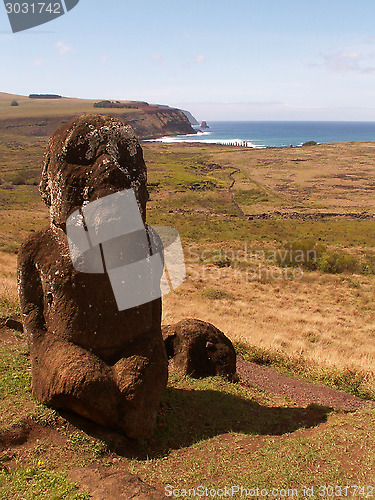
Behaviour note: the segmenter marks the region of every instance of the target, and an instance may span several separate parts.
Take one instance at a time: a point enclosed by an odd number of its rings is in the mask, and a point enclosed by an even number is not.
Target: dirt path
[[[250,362],[245,361],[241,356],[237,356],[237,372],[240,378],[242,384],[256,386],[266,391],[288,397],[298,404],[315,404],[330,407],[336,410],[354,411],[365,408],[375,408],[375,401],[370,401],[361,399],[353,395],[322,385],[318,385],[281,374],[272,368],[260,366]]]
[[[239,213],[242,218],[247,219],[248,217],[243,211],[237,202],[236,202],[233,190],[234,184],[235,186],[236,181],[233,176],[235,174],[240,172],[240,169],[236,169],[232,171],[231,171],[228,176],[230,181],[230,183],[228,187],[228,192],[230,196],[233,203],[237,209]]]

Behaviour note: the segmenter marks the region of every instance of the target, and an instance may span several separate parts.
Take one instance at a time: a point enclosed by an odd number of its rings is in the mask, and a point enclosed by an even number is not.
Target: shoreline
[[[334,143],[375,142],[375,122],[350,122],[346,121],[340,122],[333,121],[329,122],[307,121],[262,121],[213,121],[208,123],[209,129],[201,129],[195,125],[196,133],[192,134],[165,134],[161,136],[146,138],[153,142],[160,142],[165,144],[178,143],[196,143],[202,145],[215,144],[254,149],[300,147],[304,145],[313,145]]]
[[[315,145],[303,146],[303,144],[294,146],[293,145],[285,146],[270,146],[254,147],[220,143],[218,142],[185,141],[161,141],[160,138],[150,138],[148,139],[138,139],[143,144],[159,144],[169,146],[183,146],[192,147],[196,146],[205,147],[209,146],[222,147],[231,147],[246,150],[273,150],[282,149],[280,150],[291,149],[312,148],[320,146],[337,145],[344,145],[375,144],[375,138],[374,141],[341,141],[319,142]]]

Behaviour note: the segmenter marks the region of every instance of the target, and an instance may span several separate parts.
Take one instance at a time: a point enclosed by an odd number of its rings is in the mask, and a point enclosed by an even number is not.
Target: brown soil
[[[91,498],[95,500],[122,499],[153,500],[165,498],[164,494],[152,487],[148,485],[136,476],[123,469],[117,470],[110,469],[104,466],[90,465],[90,466],[74,469],[69,474],[70,478],[86,491],[90,493]]]
[[[237,356],[237,372],[240,378],[240,382],[246,385],[253,385],[272,393],[282,395],[288,397],[298,404],[315,404],[332,408],[336,410],[355,411],[364,408],[375,407],[375,401],[370,401],[361,399],[353,395],[323,385],[319,385],[297,379],[281,374],[272,368],[259,366],[254,363],[245,361],[241,356]]]
[[[10,329],[5,326],[5,319],[0,319],[0,344],[1,346],[12,345],[19,343],[21,334],[19,332]]]

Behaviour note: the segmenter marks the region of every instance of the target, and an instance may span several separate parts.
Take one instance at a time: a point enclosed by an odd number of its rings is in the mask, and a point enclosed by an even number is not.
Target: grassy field
[[[93,108],[93,104],[101,99],[80,99],[74,98],[46,99],[30,99],[28,96],[0,93],[0,119],[6,119],[21,118],[38,117],[43,118],[59,116],[74,116],[83,113],[94,113],[104,111]],[[109,112],[119,115],[135,112],[132,109],[120,108],[111,108]],[[13,100],[18,101],[18,106],[12,106],[10,105]],[[126,100],[121,102],[127,103]]]
[[[374,170],[371,160],[372,144],[335,144],[306,148],[278,148],[255,150],[217,146],[168,145],[144,143],[144,152],[148,170],[150,201],[148,205],[148,221],[152,224],[167,224],[178,228],[183,241],[188,273],[188,278],[182,287],[164,298],[164,323],[171,323],[190,315],[212,322],[224,331],[232,340],[291,356],[301,357],[321,368],[352,370],[364,375],[364,384],[374,377],[374,318],[375,220],[340,216],[308,220],[274,218],[249,220],[244,214],[256,214],[278,210],[286,214],[296,211],[300,214],[326,212],[341,214],[348,213],[348,203],[351,198],[350,213],[371,212],[375,189]],[[9,311],[9,304],[16,304],[15,275],[15,253],[20,243],[30,231],[39,229],[48,223],[48,213],[39,196],[37,186],[42,158],[46,142],[43,138],[5,137],[0,141],[0,230],[1,272],[3,314]],[[316,262],[311,266],[281,259],[285,251],[316,249]],[[348,190],[345,175],[355,177],[357,170],[347,170],[354,163],[359,164],[362,174],[352,190]],[[276,179],[283,175],[293,179],[288,189],[282,189]],[[310,196],[303,195],[308,177],[315,187]],[[328,197],[336,189],[335,205]],[[229,191],[233,177],[236,182]],[[317,200],[327,200],[326,206]]]
[[[326,383],[360,396],[375,398],[375,221],[368,216],[374,212],[375,170],[372,160],[375,144],[329,144],[306,148],[274,148],[259,150],[211,145],[172,145],[144,143],[150,192],[148,223],[172,225],[179,230],[184,246],[188,278],[180,288],[163,298],[163,324],[168,324],[190,316],[211,322],[227,334],[245,357],[297,376]],[[52,498],[89,498],[75,488],[74,468],[97,462],[114,470],[129,469],[157,488],[169,483],[176,487],[242,485],[246,487],[296,488],[301,492],[302,486],[374,484],[375,412],[370,410],[347,414],[316,407],[301,408],[286,398],[215,379],[193,381],[172,370],[160,417],[158,433],[150,443],[130,444],[119,435],[77,429],[77,424],[35,403],[29,392],[30,373],[23,338],[2,346],[0,372],[2,379],[1,426],[4,435],[27,428],[25,442],[12,442],[0,455],[0,498],[47,498],[45,491],[54,492]],[[21,242],[30,232],[48,224],[48,213],[38,196],[37,185],[46,139],[0,136],[0,317],[18,313],[16,286],[16,252]],[[316,259],[306,261],[309,250],[314,250]],[[292,256],[299,251],[303,257],[299,263]],[[38,443],[36,436],[39,431],[45,437]],[[265,212],[273,215],[268,219],[262,216]],[[317,488],[312,498],[320,498]]]

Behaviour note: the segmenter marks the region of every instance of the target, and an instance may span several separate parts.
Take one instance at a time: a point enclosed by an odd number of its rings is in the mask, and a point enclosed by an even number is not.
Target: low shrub
[[[326,249],[324,245],[320,242],[316,242],[310,238],[305,240],[297,240],[286,245],[283,250],[279,250],[277,253],[277,262],[282,267],[300,267],[309,270],[315,270],[318,268],[320,260]]]
[[[375,274],[375,254],[371,253],[366,253],[364,256],[362,263],[362,273],[366,275]]]
[[[337,274],[345,272],[354,273],[358,273],[362,272],[362,267],[359,261],[355,256],[343,251],[326,251],[321,257],[318,264],[318,268],[323,272],[333,274]]]
[[[225,299],[234,300],[234,296],[226,291],[213,288],[207,288],[201,291],[202,296],[208,298],[212,300],[218,300]]]
[[[227,256],[223,256],[219,257],[213,257],[212,262],[215,265],[220,268],[229,267],[233,264],[232,263],[231,259]]]
[[[319,270],[324,273],[335,274],[345,273],[368,274],[375,274],[375,255],[366,254],[362,259],[344,250],[331,250],[321,243],[310,239],[305,240],[299,240],[286,244],[284,249],[277,252],[277,262],[280,267],[300,267],[303,269],[312,271]]]
[[[138,106],[125,104],[118,101],[113,101],[105,100],[103,101],[99,101],[93,104],[94,108],[135,108]]]

